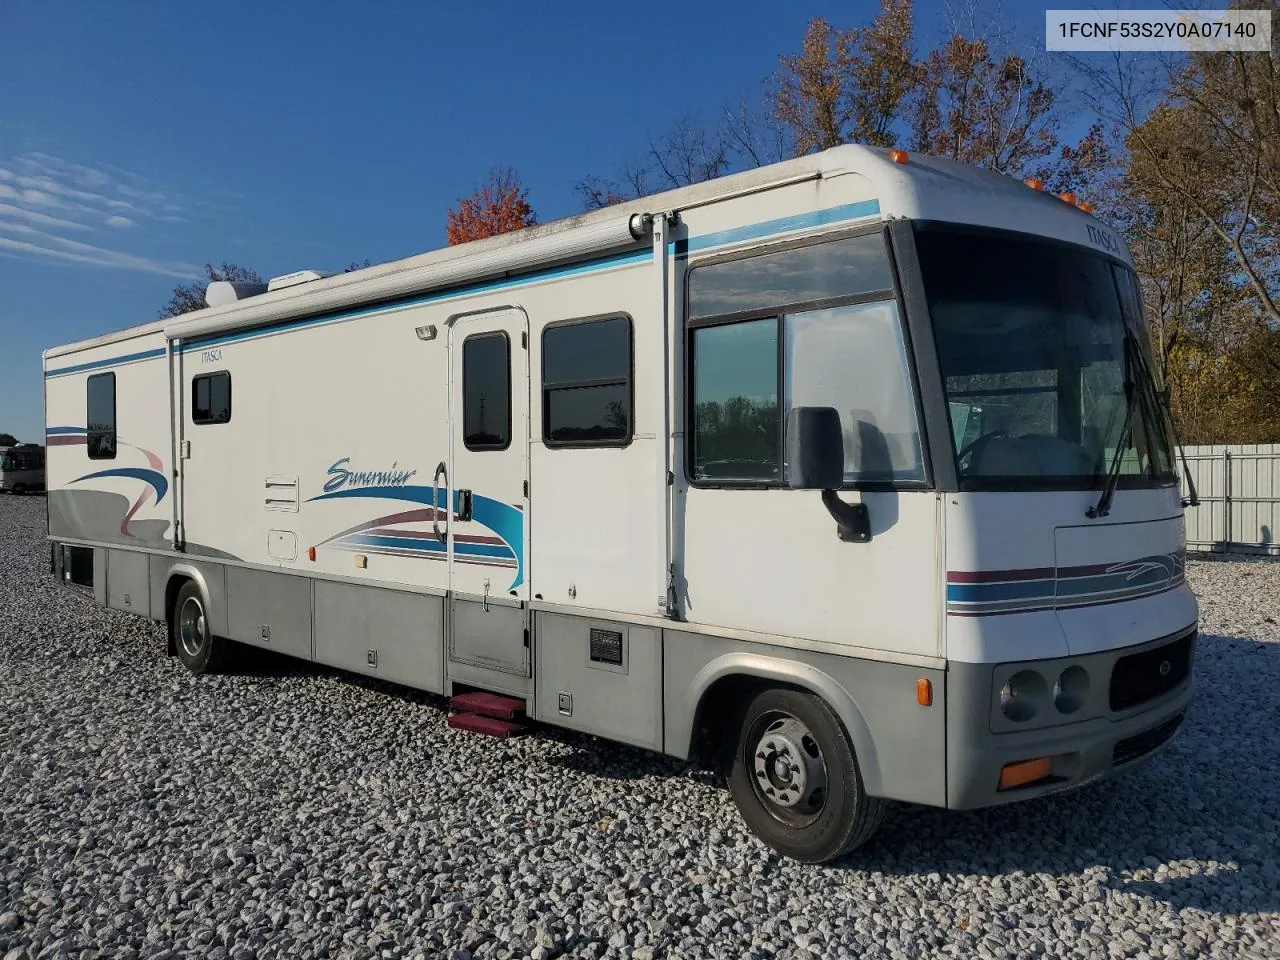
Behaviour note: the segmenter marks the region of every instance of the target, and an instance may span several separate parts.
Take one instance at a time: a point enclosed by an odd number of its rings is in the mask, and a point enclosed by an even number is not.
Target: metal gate
[[[1188,550],[1270,554],[1280,554],[1280,444],[1188,446],[1186,450],[1188,465],[1195,482],[1201,506],[1186,511],[1186,536]]]

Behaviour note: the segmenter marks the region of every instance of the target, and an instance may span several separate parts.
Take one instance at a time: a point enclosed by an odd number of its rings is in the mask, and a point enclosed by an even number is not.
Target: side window
[[[191,406],[193,423],[199,425],[228,423],[231,418],[231,377],[228,371],[195,376],[192,381],[192,401]]]
[[[462,349],[463,437],[466,448],[474,451],[507,449],[511,439],[510,368],[510,342],[504,331],[472,335],[464,341]]]
[[[893,291],[892,273],[883,234],[877,232],[806,244],[781,251],[694,267],[690,272],[688,311],[691,400],[688,462],[691,480],[712,483],[719,481],[776,485],[782,481],[784,426],[793,407],[824,407],[836,409],[841,421],[845,485],[923,482],[925,475],[918,414],[904,336]]]
[[[543,441],[548,446],[596,446],[625,444],[632,436],[632,336],[630,319],[626,317],[611,318],[567,323],[545,328],[542,339]]]
[[[691,472],[694,479],[712,480],[775,481],[780,477],[781,425],[779,410],[778,317],[696,328],[691,335],[692,393],[692,445]]]
[[[114,459],[116,455],[116,397],[114,372],[89,376],[87,380],[87,454],[90,459]]]

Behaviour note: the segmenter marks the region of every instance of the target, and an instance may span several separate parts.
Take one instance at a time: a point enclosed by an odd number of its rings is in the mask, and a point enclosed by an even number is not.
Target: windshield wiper
[[[1133,362],[1128,345],[1130,335],[1126,332],[1125,336],[1124,361],[1125,373],[1124,391],[1126,410],[1120,433],[1099,500],[1086,511],[1086,516],[1093,519],[1106,517],[1109,513],[1111,504],[1120,474],[1124,455],[1129,445],[1132,432],[1134,413],[1134,397]]]
[[[1193,477],[1188,465],[1184,447],[1180,441],[1167,389],[1163,391],[1156,390],[1154,376],[1140,348],[1135,342],[1135,358],[1146,381],[1150,386],[1151,394],[1157,409],[1152,411],[1153,426],[1159,422],[1159,412],[1162,411],[1167,418],[1173,442],[1177,450],[1187,484],[1188,496],[1181,498],[1181,507],[1199,507],[1199,501]]]

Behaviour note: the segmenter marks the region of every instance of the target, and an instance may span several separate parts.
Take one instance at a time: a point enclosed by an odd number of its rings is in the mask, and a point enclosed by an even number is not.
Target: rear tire
[[[731,793],[748,827],[767,844],[786,856],[809,864],[830,861],[862,845],[875,833],[884,815],[885,801],[866,794],[854,750],[837,716],[821,698],[807,692],[784,688],[771,688],[760,691],[744,708],[735,734],[727,738],[726,775]]]
[[[225,662],[227,641],[211,633],[209,619],[204,600],[196,584],[188,580],[180,590],[176,599],[170,625],[173,648],[180,661],[194,674],[214,673],[221,669]]]

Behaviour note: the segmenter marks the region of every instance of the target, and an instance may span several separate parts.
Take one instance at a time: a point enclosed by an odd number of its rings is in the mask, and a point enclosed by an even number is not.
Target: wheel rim
[[[184,652],[191,657],[197,656],[204,646],[206,635],[206,625],[204,611],[198,598],[190,597],[184,602],[179,615],[179,639]]]
[[[772,816],[790,826],[804,826],[816,820],[825,807],[828,791],[828,774],[821,750],[813,734],[803,722],[790,714],[775,712],[763,716],[754,723],[748,741],[750,752],[748,758],[752,773],[752,785],[759,800]]]

